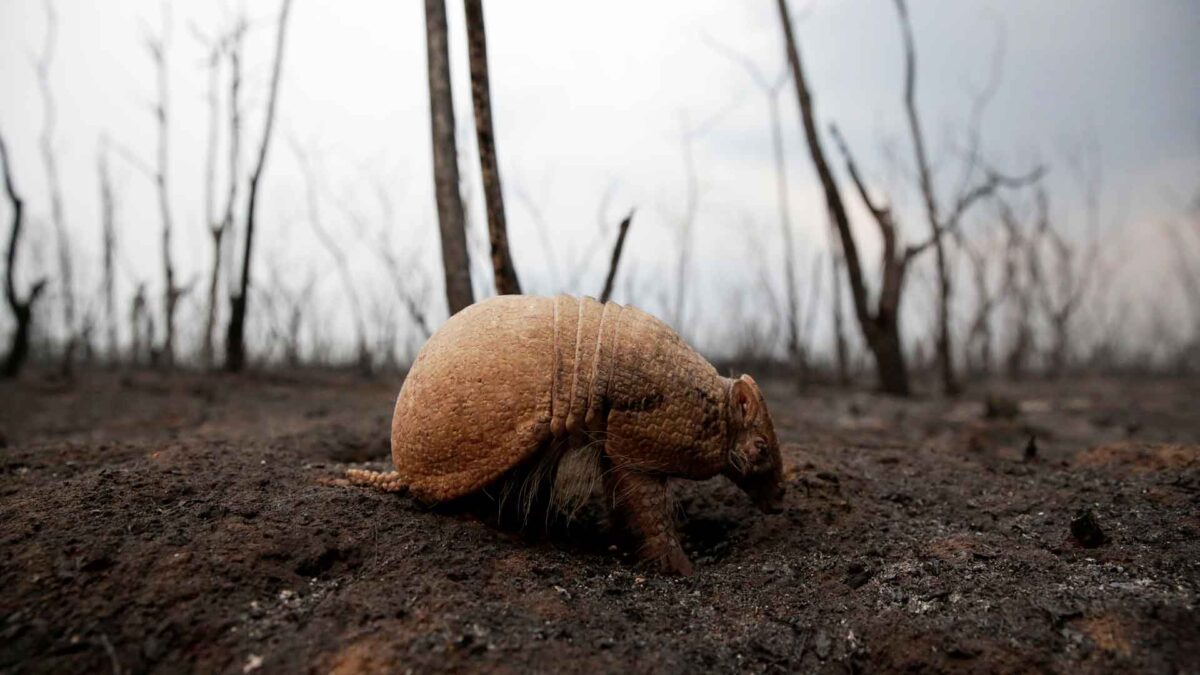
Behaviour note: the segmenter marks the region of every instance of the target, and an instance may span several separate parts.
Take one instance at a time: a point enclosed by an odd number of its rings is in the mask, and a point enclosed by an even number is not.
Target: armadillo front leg
[[[692,566],[680,544],[675,529],[671,503],[667,490],[665,478],[649,475],[627,465],[617,465],[605,474],[605,487],[616,520],[624,525],[640,544],[639,555],[642,559],[657,566],[665,573],[689,576],[693,573]]]

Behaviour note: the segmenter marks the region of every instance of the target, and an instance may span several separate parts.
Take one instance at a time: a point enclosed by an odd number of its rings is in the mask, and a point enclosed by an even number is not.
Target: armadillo
[[[392,491],[406,490],[423,503],[442,503],[495,487],[524,466],[526,474],[551,483],[552,502],[562,508],[590,493],[593,479],[601,480],[613,516],[640,544],[639,555],[665,573],[692,574],[692,566],[679,543],[666,481],[669,477],[702,480],[723,474],[741,488],[765,513],[779,512],[785,494],[779,445],[763,395],[752,377],[725,378],[660,319],[633,307],[568,296],[546,297],[505,295],[479,302],[450,318],[422,347],[403,384],[395,406],[391,432],[393,472],[349,470],[350,481]]]

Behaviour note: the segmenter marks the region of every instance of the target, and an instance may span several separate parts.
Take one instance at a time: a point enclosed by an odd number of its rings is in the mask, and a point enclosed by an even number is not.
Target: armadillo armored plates
[[[778,511],[784,492],[778,442],[761,392],[751,377],[724,378],[662,321],[633,307],[565,296],[545,297],[507,295],[477,303],[449,319],[424,345],[403,384],[395,408],[391,436],[394,472],[349,471],[351,481],[388,490],[406,490],[425,503],[445,502],[494,486],[520,469],[552,484],[552,493],[565,503],[571,493],[590,492],[591,478],[600,477],[616,519],[641,541],[640,555],[665,571],[689,575],[692,567],[677,541],[666,484],[668,478],[706,479],[723,473],[745,490],[764,511]]]

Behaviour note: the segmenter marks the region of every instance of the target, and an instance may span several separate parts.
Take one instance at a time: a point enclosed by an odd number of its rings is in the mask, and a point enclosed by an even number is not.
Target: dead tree
[[[427,66],[435,189],[448,310],[451,315],[474,303],[464,210],[461,194],[456,142],[453,102],[451,87],[445,5],[443,0],[425,0],[425,14],[427,37]]]
[[[856,314],[868,346],[874,356],[881,390],[893,394],[906,396],[909,392],[909,380],[899,333],[899,283],[903,268],[897,259],[895,238],[888,210],[877,210],[867,198],[884,240],[884,285],[879,295],[878,309],[871,310],[856,243],[853,238],[846,210],[819,138],[812,101],[803,70],[786,0],[777,0],[793,82],[797,95],[804,130],[811,158],[821,183],[829,213],[839,233]]]
[[[46,279],[39,279],[32,285],[24,299],[19,296],[16,287],[16,270],[17,258],[24,221],[24,203],[15,186],[11,161],[2,135],[0,135],[0,167],[3,171],[5,191],[12,210],[11,225],[6,256],[5,296],[14,321],[14,330],[5,359],[3,373],[4,378],[12,378],[18,375],[28,356],[29,340],[34,306],[46,285]]]
[[[784,250],[784,276],[787,325],[786,338],[786,348],[790,359],[800,358],[801,344],[801,319],[799,312],[795,245],[788,196],[786,165],[783,142],[779,100],[788,79],[786,67],[775,79],[770,79],[752,62],[744,56],[710,38],[708,42],[711,47],[743,69],[766,99],[770,125],[775,175],[776,200],[779,213],[779,224]]]
[[[967,371],[972,374],[986,376],[990,374],[994,356],[994,333],[992,329],[992,319],[995,311],[1009,294],[1009,283],[1013,277],[1006,273],[999,286],[994,289],[990,280],[994,257],[983,247],[958,233],[954,237],[958,246],[965,254],[969,262],[975,297],[975,307],[967,329],[964,344]],[[1007,256],[1002,261],[1006,266],[1009,262]]]
[[[829,213],[840,238],[855,313],[866,343],[874,358],[881,389],[894,395],[908,395],[910,387],[900,327],[901,302],[906,274],[913,262],[959,225],[963,215],[972,205],[1003,187],[1020,187],[1040,177],[1040,169],[1020,178],[1007,177],[983,166],[984,179],[977,184],[962,191],[946,216],[935,218],[930,238],[918,244],[901,247],[891,208],[873,200],[844,141],[833,126],[831,131],[845,159],[847,170],[862,201],[878,227],[883,243],[882,276],[876,302],[872,308],[867,284],[846,209],[835,178],[822,147],[814,112],[812,97],[807,85],[797,44],[790,19],[786,0],[776,0],[806,139],[814,166],[819,177]],[[979,164],[973,161],[972,170]]]
[[[491,256],[497,294],[521,294],[521,288],[510,253],[492,118],[484,15],[481,0],[464,0],[468,41],[469,61],[477,140],[488,222]]]
[[[1005,233],[1002,284],[1004,291],[1003,301],[1008,307],[1006,325],[1011,336],[1003,361],[1007,376],[1014,380],[1022,378],[1028,368],[1035,346],[1033,322],[1036,311],[1034,289],[1040,282],[1040,269],[1029,254],[1030,250],[1036,246],[1037,232],[1025,233],[1013,208],[1006,200],[998,196],[994,198],[997,207],[998,216]]]
[[[245,237],[239,287],[231,299],[231,309],[226,340],[226,369],[235,373],[245,367],[245,327],[251,279],[250,272],[259,188],[266,164],[276,113],[284,52],[287,23],[292,0],[283,0],[278,23],[273,65],[263,131],[255,165],[250,178],[246,215]]]
[[[268,342],[281,342],[283,346],[283,362],[289,368],[295,369],[300,367],[303,361],[300,349],[300,339],[306,310],[310,308],[313,293],[319,278],[314,269],[309,270],[304,282],[298,290],[292,291],[287,285],[277,263],[273,259],[269,266],[270,272],[271,292],[263,294],[264,314],[269,318],[268,329]],[[282,301],[282,319],[278,316],[274,306],[276,297]]]
[[[396,295],[401,301],[417,329],[421,341],[433,334],[425,308],[426,298],[422,288],[423,284],[418,283],[417,267],[411,255],[407,262],[403,262],[394,253],[391,235],[396,224],[393,205],[389,194],[382,184],[376,182],[376,194],[382,210],[383,220],[377,236],[377,245],[372,247],[378,254],[394,286]],[[343,203],[341,208],[354,218],[361,218]],[[367,231],[365,224],[360,229]]]
[[[116,308],[115,272],[116,226],[116,201],[108,163],[109,149],[107,136],[103,136],[101,140],[97,163],[100,188],[102,231],[102,286],[107,342],[106,359],[110,365],[114,365],[120,360]]]
[[[1029,249],[1030,263],[1038,282],[1035,287],[1040,305],[1050,327],[1051,339],[1046,365],[1048,374],[1053,377],[1061,375],[1068,367],[1073,346],[1073,330],[1076,314],[1090,286],[1093,272],[1099,268],[1094,238],[1089,245],[1085,255],[1081,261],[1074,245],[1052,226],[1047,194],[1040,188],[1036,193],[1037,216],[1036,229],[1040,240],[1048,245],[1052,259],[1055,284],[1051,286],[1047,267],[1042,258],[1042,250],[1035,244]]]
[[[950,325],[950,307],[952,288],[941,232],[954,224],[943,222],[935,193],[922,131],[915,103],[916,69],[912,31],[905,0],[894,0],[901,22],[905,58],[905,74],[904,103],[915,157],[920,189],[935,253],[938,282],[938,300],[937,351],[943,389],[946,394],[957,394],[960,389],[954,370]]]
[[[213,38],[200,37],[208,52],[207,68],[209,77],[207,98],[209,121],[208,145],[205,172],[205,221],[212,242],[213,260],[208,286],[207,303],[201,349],[202,362],[209,367],[213,366],[216,358],[214,345],[220,299],[220,283],[224,254],[225,238],[232,228],[239,183],[241,119],[240,107],[241,59],[246,26],[244,17],[238,15],[233,26],[227,34]],[[220,99],[218,92],[220,85],[221,63],[228,57],[230,85],[228,107],[229,118],[228,181],[225,207],[221,215],[217,214],[216,197],[216,167],[219,153]]]
[[[370,372],[371,360],[366,333],[365,320],[361,301],[350,271],[350,263],[344,251],[325,225],[320,208],[320,202],[318,192],[320,185],[312,159],[299,143],[293,142],[293,149],[299,161],[305,181],[305,191],[308,220],[319,241],[333,260],[349,304],[355,328],[357,346],[356,363],[365,374]]]
[[[69,376],[73,369],[78,339],[78,328],[76,320],[76,297],[73,279],[73,266],[70,245],[70,239],[65,220],[60,179],[54,145],[54,135],[56,130],[57,112],[53,91],[50,85],[50,72],[55,52],[58,21],[53,2],[45,2],[46,21],[46,32],[42,51],[34,62],[43,111],[43,125],[38,144],[46,175],[50,202],[51,222],[55,233],[59,273],[59,285],[62,302],[64,337],[65,341],[62,355],[61,368],[63,375]]]
[[[629,227],[635,212],[631,210],[629,214],[622,220],[619,226],[617,238],[615,242],[610,262],[609,268],[604,285],[599,297],[601,303],[608,302],[612,294],[618,267],[620,261]]]
[[[169,176],[170,162],[169,125],[170,121],[168,69],[166,59],[166,51],[169,47],[171,17],[168,4],[164,2],[162,12],[162,26],[159,36],[146,36],[144,43],[156,67],[157,99],[153,109],[157,132],[157,159],[154,171],[154,179],[157,190],[162,235],[161,240],[164,276],[163,311],[164,339],[159,351],[163,365],[172,366],[175,358],[175,318],[178,302],[185,290],[177,284],[172,256],[173,213],[171,208]]]

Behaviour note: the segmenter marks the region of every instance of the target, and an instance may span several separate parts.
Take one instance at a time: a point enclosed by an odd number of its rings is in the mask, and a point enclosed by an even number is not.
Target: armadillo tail
[[[403,482],[398,473],[394,471],[384,472],[370,470],[348,469],[345,475],[351,484],[371,487],[384,492],[405,492],[408,486]]]

